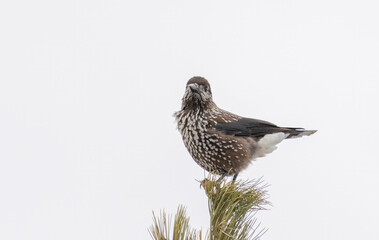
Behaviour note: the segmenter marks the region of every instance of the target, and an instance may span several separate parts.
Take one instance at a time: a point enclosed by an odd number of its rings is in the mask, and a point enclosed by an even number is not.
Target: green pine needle
[[[265,209],[264,206],[269,204],[266,198],[266,192],[260,180],[247,182],[248,181],[232,181],[228,182],[225,180],[218,182],[213,178],[202,182],[208,197],[208,204],[210,216],[210,239],[225,240],[237,239],[240,240],[255,239],[262,235],[262,231],[257,234],[253,237],[256,231],[254,215],[257,211]]]
[[[175,216],[174,223],[173,233],[171,238],[169,233],[171,220],[171,216],[167,216],[164,210],[160,213],[160,218],[157,218],[153,211],[153,224],[149,230],[151,237],[155,240],[171,240],[169,239],[176,240],[201,240],[202,236],[201,232],[191,228],[189,225],[189,217],[186,216],[186,211],[185,207],[180,205]]]

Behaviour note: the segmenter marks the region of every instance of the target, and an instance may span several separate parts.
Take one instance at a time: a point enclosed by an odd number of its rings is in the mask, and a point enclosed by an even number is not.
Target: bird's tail
[[[316,130],[306,130],[302,128],[288,128],[289,132],[288,130],[289,135],[288,135],[287,139],[293,138],[297,138],[305,136],[308,136],[313,134],[318,131]]]

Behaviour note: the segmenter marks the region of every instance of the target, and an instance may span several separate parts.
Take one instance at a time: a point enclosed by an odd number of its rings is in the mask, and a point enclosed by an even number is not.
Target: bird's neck
[[[183,105],[181,110],[175,113],[174,115],[178,123],[178,126],[179,130],[183,130],[186,125],[187,127],[188,120],[191,118],[192,122],[196,122],[200,124],[198,120],[204,118],[204,116],[209,115],[216,111],[217,111],[217,107],[215,103],[212,101],[205,105]],[[207,123],[204,122],[205,126]]]
[[[196,100],[192,100],[194,101],[183,101],[181,111],[188,111],[199,112],[208,111],[212,111],[212,109],[217,108],[216,104],[212,101],[205,101],[207,102]]]

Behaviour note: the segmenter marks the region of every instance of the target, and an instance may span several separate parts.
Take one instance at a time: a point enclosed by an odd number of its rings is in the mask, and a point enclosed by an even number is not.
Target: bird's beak
[[[198,87],[193,83],[189,84],[188,86],[192,93],[196,94],[200,94]]]

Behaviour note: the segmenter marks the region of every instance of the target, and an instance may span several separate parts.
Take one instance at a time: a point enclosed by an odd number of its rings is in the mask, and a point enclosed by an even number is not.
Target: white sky
[[[262,226],[270,229],[262,239],[345,239],[379,239],[379,176],[378,138],[379,70],[379,3],[375,1],[344,1],[332,0],[310,1],[270,1],[264,0],[234,1],[123,1],[112,0],[38,1],[3,1],[0,8],[0,239],[8,240],[19,239],[57,240],[76,239],[150,239],[147,229],[152,223],[151,212],[164,208],[173,213],[179,204],[187,206],[192,226],[208,228],[207,200],[196,179],[203,179],[204,171],[194,163],[181,140],[171,113],[179,109],[186,82],[192,75],[207,77],[211,84],[215,101],[220,107],[243,116],[264,119],[280,125],[318,129],[318,133],[310,137],[283,142],[273,154],[259,160],[240,175],[241,179],[263,177],[268,184],[272,207],[258,216]]]

